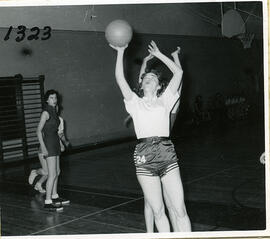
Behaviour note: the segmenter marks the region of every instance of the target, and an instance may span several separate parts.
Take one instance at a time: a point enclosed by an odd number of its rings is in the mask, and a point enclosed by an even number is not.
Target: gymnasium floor
[[[136,180],[132,157],[135,141],[130,141],[125,143],[118,144],[96,149],[87,150],[77,153],[68,154],[62,157],[61,165],[62,171],[59,190],[61,195],[71,200],[71,204],[65,207],[62,213],[48,212],[43,209],[43,197],[32,189],[27,182],[28,173],[31,168],[39,167],[37,163],[26,164],[17,167],[2,169],[0,182],[1,186],[0,199],[2,218],[2,236],[23,235],[49,235],[82,234],[133,233],[145,233],[143,210],[143,196]],[[187,210],[191,220],[193,231],[261,230],[265,228],[265,189],[264,166],[259,163],[259,157],[263,148],[263,129],[256,126],[252,122],[243,121],[230,124],[226,128],[206,127],[192,127],[174,140],[178,154],[180,158],[181,173],[184,186]]]

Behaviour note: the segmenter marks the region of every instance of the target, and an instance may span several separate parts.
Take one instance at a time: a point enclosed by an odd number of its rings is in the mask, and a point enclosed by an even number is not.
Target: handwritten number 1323
[[[20,42],[24,40],[26,36],[26,27],[22,25],[21,25],[17,27],[19,28],[18,29],[16,33],[17,33],[17,37],[14,39],[18,42]],[[38,40],[39,38],[40,32],[40,28],[36,27],[34,27],[30,29],[31,34],[28,37],[27,35],[27,40]],[[41,40],[46,40],[50,38],[51,36],[51,27],[47,26],[46,25],[43,29]],[[10,35],[13,28],[11,25],[5,37],[4,38],[5,41],[9,40]]]

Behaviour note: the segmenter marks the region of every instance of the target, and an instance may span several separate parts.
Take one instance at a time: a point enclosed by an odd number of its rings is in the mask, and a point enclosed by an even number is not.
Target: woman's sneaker
[[[34,180],[38,174],[37,174],[36,170],[31,170],[31,172],[28,179],[29,184],[32,185],[34,181]]]
[[[44,204],[44,209],[51,211],[55,211],[58,212],[63,211],[63,207],[62,206],[58,206],[54,204],[50,203],[51,204]]]
[[[55,199],[52,199],[53,203],[53,204],[58,205],[66,205],[70,204],[70,200],[59,197]]]

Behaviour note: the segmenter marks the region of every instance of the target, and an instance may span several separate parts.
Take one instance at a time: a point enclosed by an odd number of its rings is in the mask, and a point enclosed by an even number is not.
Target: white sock
[[[52,200],[45,200],[45,204],[52,204]]]
[[[59,197],[59,195],[57,193],[52,195],[52,199],[55,199]]]

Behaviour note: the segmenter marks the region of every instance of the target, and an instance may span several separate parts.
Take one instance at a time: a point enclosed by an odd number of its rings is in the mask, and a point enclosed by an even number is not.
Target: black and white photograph
[[[1,237],[8,238],[22,236],[37,238],[44,236],[80,238],[167,238],[249,236],[269,236],[268,205],[269,171],[268,108],[267,1],[131,1],[46,2],[39,4],[23,1],[13,4],[7,1],[0,2],[0,182]]]

